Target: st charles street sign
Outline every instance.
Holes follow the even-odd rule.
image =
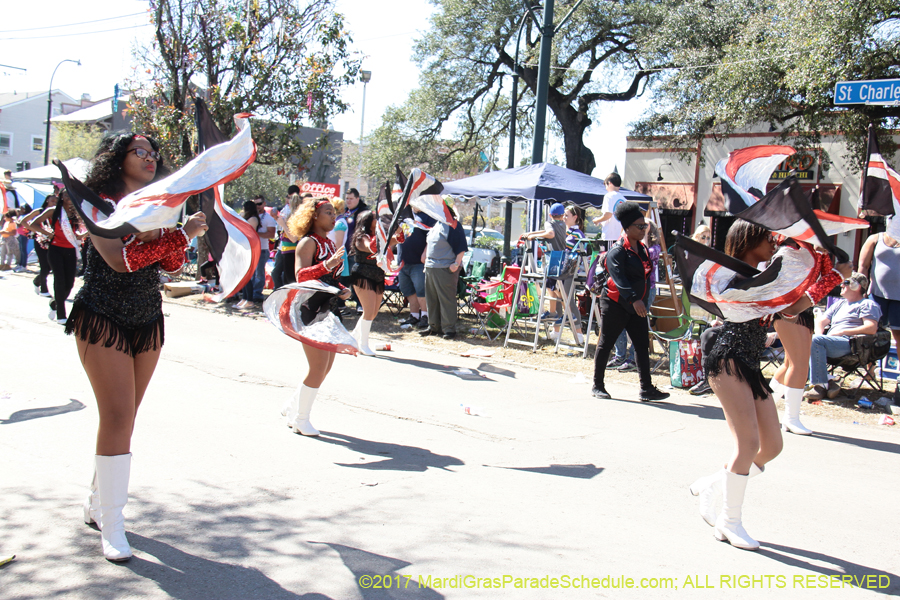
[[[873,80],[838,82],[835,87],[834,98],[834,105],[869,104],[900,104],[900,79],[884,79],[882,80]]]

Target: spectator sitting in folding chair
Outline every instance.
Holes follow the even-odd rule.
[[[840,392],[840,387],[829,379],[827,368],[827,358],[838,358],[851,353],[850,337],[857,335],[874,335],[877,331],[878,322],[882,315],[881,310],[876,302],[864,297],[868,284],[868,278],[860,273],[855,273],[841,283],[841,300],[832,305],[821,318],[816,321],[810,357],[810,381],[814,388],[805,394],[806,399],[818,400],[824,397],[833,398]],[[824,329],[830,325],[827,336]]]
[[[425,293],[425,279],[424,262],[427,243],[427,231],[431,229],[436,222],[432,217],[413,208],[415,223],[412,231],[404,241],[398,245],[398,257],[401,267],[398,274],[398,283],[402,294],[408,302],[410,313],[409,317],[400,323],[401,328],[417,327],[426,328],[428,324],[428,317]]]

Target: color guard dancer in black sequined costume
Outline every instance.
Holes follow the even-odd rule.
[[[359,344],[359,354],[366,356],[376,356],[368,345],[368,339],[372,323],[378,314],[381,304],[385,287],[385,272],[378,266],[376,255],[378,251],[376,238],[377,216],[375,211],[367,211],[357,216],[357,223],[350,244],[350,251],[355,260],[350,275],[350,281],[363,309],[363,313],[359,320],[353,333]]]
[[[103,554],[110,561],[126,561],[133,555],[125,534],[122,511],[127,501],[131,459],[130,444],[137,411],[157,364],[164,339],[162,301],[159,289],[159,270],[173,272],[181,269],[188,241],[206,230],[205,217],[199,213],[188,219],[183,228],[147,232],[124,239],[109,239],[92,236],[86,246],[84,284],[76,296],[66,326],[66,332],[75,336],[79,356],[94,391],[99,413],[94,480],[84,508],[84,521],[100,526]],[[85,184],[114,205],[119,199],[167,175],[155,141],[144,136],[127,133],[105,137],[93,160]]]
[[[735,441],[735,451],[726,468],[710,476],[701,478],[691,485],[691,493],[700,496],[700,511],[706,521],[715,528],[715,537],[741,549],[754,550],[759,549],[759,543],[748,535],[742,525],[741,510],[748,479],[763,472],[765,465],[781,453],[783,442],[777,412],[770,390],[760,368],[760,358],[766,344],[766,332],[771,319],[767,317],[742,322],[725,321],[711,350],[704,358],[704,367],[710,384],[721,404]],[[725,247],[725,253],[753,266],[770,261],[776,253],[776,235],[763,228],[739,219],[729,229]],[[826,265],[820,264],[822,274],[806,295],[782,312],[790,319],[821,299],[821,289],[831,289],[840,278],[832,270],[829,258]],[[715,514],[715,500],[721,491],[723,505],[721,513]],[[817,260],[821,263],[826,257],[820,255]]]

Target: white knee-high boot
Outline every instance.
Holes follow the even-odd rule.
[[[100,522],[100,503],[97,485],[97,481],[96,458],[94,461],[94,471],[89,493],[83,505],[83,519],[86,525],[96,524],[99,528]]]
[[[699,478],[690,487],[691,494],[698,497],[698,509],[702,518],[711,526],[715,526],[718,515],[718,504],[721,498],[725,475],[727,469],[723,469],[709,476]],[[752,478],[765,471],[754,463],[752,463],[750,469],[748,477]]]
[[[726,470],[723,488],[723,512],[718,516],[714,530],[715,537],[721,541],[727,541],[735,547],[747,550],[755,550],[759,549],[759,543],[746,532],[742,524],[741,516],[746,487],[749,477],[748,475],[740,475]]]
[[[133,555],[125,533],[123,509],[128,500],[128,488],[130,475],[131,453],[121,455],[109,456],[95,455],[98,489],[100,500],[100,522],[102,547],[104,555],[110,561],[126,561]]]
[[[317,436],[321,433],[313,427],[309,419],[312,405],[318,392],[318,388],[312,388],[305,385],[301,384],[294,396],[294,400],[289,419],[289,423],[293,430],[293,432],[307,436]]]
[[[785,395],[785,388],[787,387],[780,383],[773,377],[769,382],[769,386],[772,390],[773,398],[784,397]]]
[[[375,356],[375,353],[368,347],[368,339],[371,326],[374,321],[360,319],[360,326],[358,339],[359,345],[359,352],[366,356]]]
[[[811,435],[813,431],[805,427],[800,421],[799,416],[804,390],[784,387],[784,392],[785,402],[783,422],[783,429],[789,432],[801,435]]]

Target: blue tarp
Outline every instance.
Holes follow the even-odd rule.
[[[490,172],[464,179],[444,183],[444,194],[467,198],[489,198],[497,200],[514,201],[538,200],[542,201],[571,202],[584,208],[591,207],[601,208],[606,191],[604,181],[591,176],[548,163],[540,163],[532,165],[499,171]],[[650,196],[622,188],[618,191],[627,199],[646,203],[651,200]]]

